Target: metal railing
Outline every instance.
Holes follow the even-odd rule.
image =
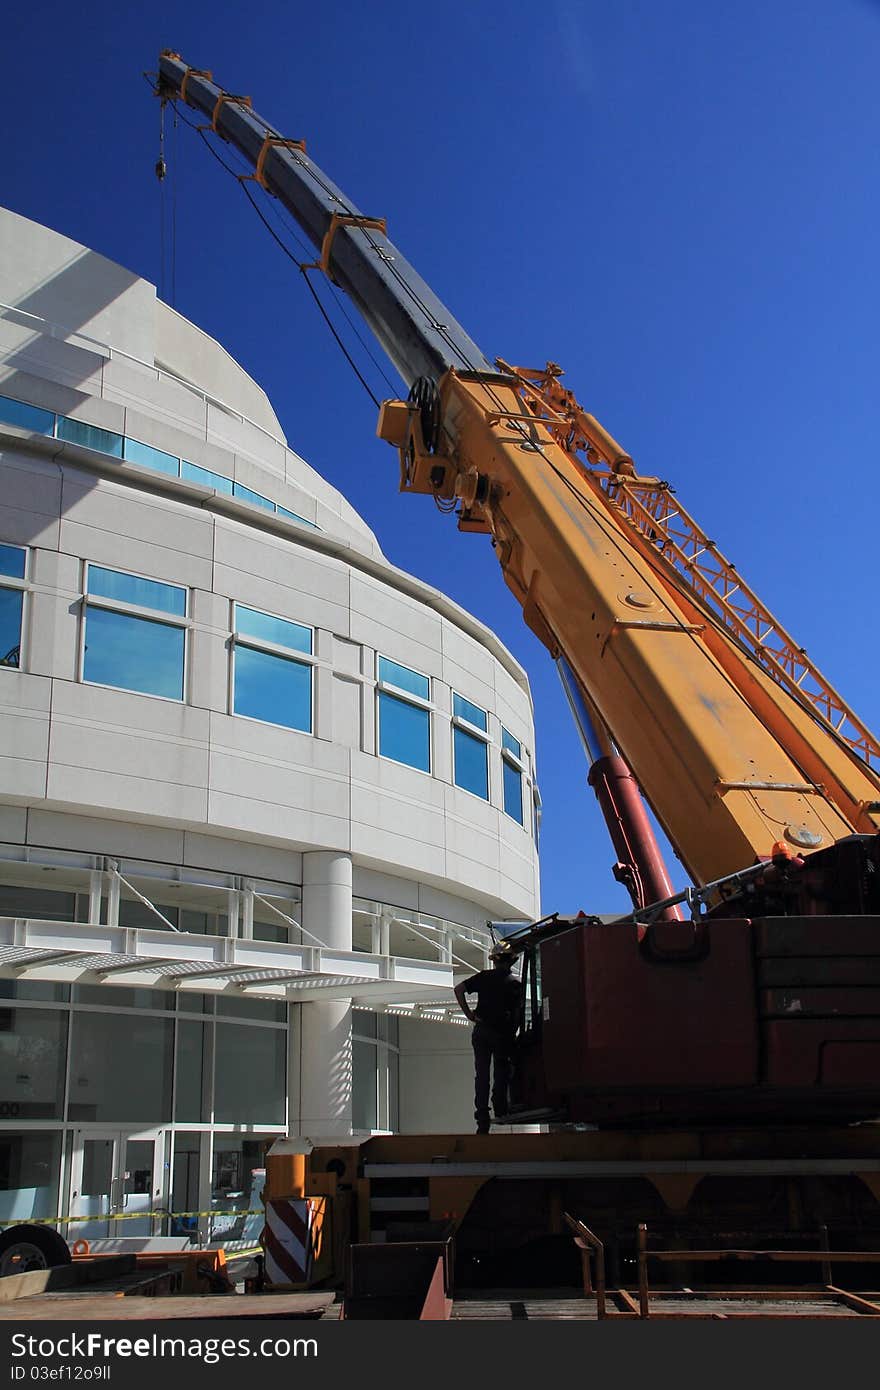
[[[576,1245],[581,1257],[583,1289],[585,1296],[591,1296],[595,1291],[597,1307],[597,1319],[607,1318],[606,1303],[606,1288],[604,1244],[584,1223],[567,1213],[563,1213],[564,1219],[574,1233]],[[591,1257],[595,1257],[595,1281],[591,1276]]]
[[[858,1311],[880,1317],[880,1305],[866,1298],[836,1287],[832,1281],[832,1263],[880,1264],[880,1251],[831,1251],[828,1246],[827,1227],[819,1228],[820,1246],[819,1250],[718,1248],[714,1249],[676,1249],[666,1248],[648,1249],[648,1235],[646,1223],[640,1223],[637,1228],[638,1306],[639,1318],[646,1319],[650,1317],[650,1294],[648,1276],[648,1260],[653,1259],[661,1262],[698,1263],[729,1261],[768,1261],[776,1263],[795,1263],[814,1262],[821,1265],[825,1292],[847,1303]]]

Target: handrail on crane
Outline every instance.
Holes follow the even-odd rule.
[[[542,370],[517,368],[498,362],[522,382],[525,398],[533,411],[544,406],[561,445],[572,455],[582,454],[593,477],[598,481],[610,506],[641,536],[647,539],[658,556],[670,566],[698,598],[710,604],[715,615],[782,686],[817,714],[857,755],[873,767],[880,767],[880,743],[756,594],[739,571],[678,500],[668,482],[638,475],[631,457],[578,402],[572,392],[560,386],[561,367],[551,362]]]

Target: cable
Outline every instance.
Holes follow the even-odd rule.
[[[165,183],[167,171],[167,166],[165,158],[165,112],[166,104],[163,100],[160,110],[159,155],[155,165],[155,172],[160,186],[160,249],[159,288],[160,298],[165,298],[165,275],[166,253],[165,246],[166,202]]]
[[[392,261],[386,257],[389,273],[428,322],[433,326],[452,353],[457,356],[466,370],[478,373],[476,365],[459,347],[442,325],[438,324],[423,300]],[[318,307],[351,367],[377,407],[379,403],[364,379],[344,345],[319,299],[302,263],[297,260],[272,227],[245,184],[241,183],[249,200],[266,228],[283,251],[300,269]],[[329,185],[312,164],[300,160],[301,165],[322,191],[327,199],[338,203],[346,215],[357,216],[354,208],[339,196],[339,191]],[[540,456],[561,479],[586,510],[586,502],[559,469],[547,456],[541,443],[530,438],[529,432],[523,422],[511,421],[511,426],[525,441],[534,443]],[[237,174],[221,157],[205,136],[205,127],[197,126],[181,114],[183,120],[199,133],[207,147],[224,168],[238,180]],[[488,382],[480,382],[481,387],[491,404],[498,410],[503,410],[503,402]],[[367,242],[378,255],[382,251],[369,229],[363,229]],[[440,510],[455,511],[456,501],[448,506],[435,499]]]
[[[380,407],[380,402],[372,391],[351,357],[319,299],[310,278],[307,273],[308,268],[303,266],[301,270],[306,284],[328,326],[344,355],[377,409]]]
[[[171,307],[176,309],[177,232],[177,192],[178,186],[177,169],[178,141],[176,132],[178,128],[178,112],[176,102],[174,108],[173,132],[172,139],[174,147],[172,163],[171,217]]]
[[[336,304],[360,344],[391,392],[398,392],[399,386],[388,375],[379,359],[375,356],[367,340],[363,337],[358,325],[348,312],[345,297],[337,285],[328,277],[327,282]],[[286,233],[310,256],[314,254],[314,248],[302,240],[298,227],[292,220],[283,204],[266,194],[266,205],[274,214]]]
[[[166,257],[165,240],[166,206],[165,184],[163,180],[160,184],[160,256],[159,279],[159,298],[165,299],[165,271]]]
[[[327,325],[349,364],[375,406],[379,408],[380,402],[371,389],[348,351],[319,298],[308,274],[310,266],[297,260],[291,251],[285,245],[268,221],[246,184],[241,185],[251,204],[265,227],[284,253],[298,268],[303,276],[304,281]]]
[[[476,364],[461,350],[444,327],[438,323],[423,300],[390,259],[386,257],[389,273],[439,335],[442,340],[467,371],[477,372]],[[337,203],[346,215],[357,216],[355,209],[332,188],[309,161],[299,160],[302,166],[329,200]],[[321,312],[349,363],[374,403],[378,405],[378,401],[354,363],[313,288],[309,283],[310,289]],[[225,170],[238,180],[238,174],[219,154],[206,137],[204,127],[196,125],[181,113],[181,119],[199,134],[206,146]],[[304,265],[296,259],[270,225],[244,183],[241,183],[252,205],[279,246],[302,271]],[[361,343],[391,389],[395,387],[369,350],[346,312],[346,318]],[[484,383],[483,388],[494,406],[500,410],[503,404],[488,385]],[[369,246],[379,254],[380,249],[374,237],[367,230],[366,235]],[[277,132],[262,117],[258,118],[266,132],[277,136]],[[526,438],[525,430],[517,423],[516,429]]]
[[[427,306],[390,260],[386,262],[393,277],[425,317],[437,330],[446,344],[460,360],[465,369],[472,371],[477,370],[475,365],[456,345],[442,326],[436,323]],[[312,178],[328,199],[339,204],[346,215],[357,215],[352,207],[339,196],[339,191],[334,189],[320,176],[315,167],[302,162],[305,170]],[[180,117],[188,126],[199,134],[206,146],[225,170],[238,180],[238,174],[220,155],[205,135],[205,128],[194,123],[180,110]],[[242,184],[252,204],[266,227],[281,248],[298,266],[302,271],[303,267],[290,252],[263,215],[248,189]],[[356,335],[392,390],[396,388],[372,356],[348,315],[346,317]],[[278,132],[261,117],[256,117],[261,123],[267,134],[278,137]],[[376,251],[380,249],[374,238],[367,233],[368,244]],[[347,359],[351,363],[351,358],[343,347]],[[493,403],[500,406],[500,402],[493,397]],[[334,333],[342,348],[341,341],[333,329]],[[324,313],[323,306],[316,300]],[[149,76],[145,73],[145,78],[149,81]],[[175,97],[175,109],[178,101]],[[310,246],[309,254],[313,253]],[[363,380],[358,372],[359,379]]]
[[[380,404],[349,354],[305,272],[305,264],[297,259],[272,227],[246,185],[243,181],[241,185],[262,222],[281,249],[301,271],[320,311],[347,360],[375,405]],[[462,364],[464,369],[478,374],[478,368],[454,341],[443,325],[438,324],[424,301],[393,262],[385,257],[389,273]],[[339,196],[339,191],[330,186],[314,166],[299,160],[302,166],[328,199],[339,204],[346,216],[358,216],[351,204]],[[586,502],[546,454],[541,443],[531,438],[525,425],[519,421],[509,421],[512,428],[526,441],[535,444],[538,453],[565,484],[585,509]],[[181,119],[199,134],[206,146],[225,170],[239,181],[238,174],[221,156],[206,137],[206,128],[191,121],[181,112]],[[493,406],[503,411],[503,402],[488,382],[481,382],[480,386]],[[377,254],[381,252],[378,242],[368,229],[363,229],[367,242]],[[268,132],[273,129],[259,118]]]
[[[297,258],[274,229],[245,182],[240,179],[235,169],[223,159],[208,138],[204,127],[196,125],[181,113],[181,119],[199,135],[206,147],[226,171],[238,182],[264,226],[281,250],[298,268],[320,312],[347,361],[376,408],[380,407],[380,401],[373,392],[348,351],[315,290],[307,273],[309,266]]]
[[[334,298],[340,310],[360,343],[389,388],[394,394],[399,390],[398,386],[388,375],[379,361],[373,354],[367,342],[362,336],[356,324],[347,311],[341,291],[330,281],[331,289]]]

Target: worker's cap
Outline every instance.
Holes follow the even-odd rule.
[[[514,954],[511,947],[507,943],[500,942],[495,944],[489,953],[489,960],[512,960]]]

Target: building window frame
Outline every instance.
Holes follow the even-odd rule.
[[[453,689],[452,694],[452,772],[453,782],[456,787],[490,804],[491,800],[491,791],[489,773],[489,751],[492,741],[489,731],[489,722],[488,711]],[[485,768],[485,795],[458,780],[457,751],[459,736],[475,745],[482,745]],[[463,705],[482,715],[485,722],[485,727],[467,717],[467,714],[460,712]]]
[[[18,592],[21,596],[18,642],[6,652],[0,652],[0,670],[20,671],[24,669],[23,652],[26,628],[27,610],[31,586],[29,574],[31,560],[29,548],[12,542],[0,541],[0,551],[20,552],[22,556],[22,574],[19,576],[8,573],[0,566],[0,589],[9,592]],[[11,661],[4,659],[17,651],[17,660]]]
[[[528,783],[526,759],[521,741],[517,739],[501,724],[502,802],[502,808],[505,815],[525,829],[526,788]],[[515,814],[508,808],[507,777],[508,772],[516,774],[519,780],[519,815]]]
[[[393,658],[376,652],[376,748],[378,756],[397,765],[409,768],[424,775],[432,776],[434,763],[433,736],[433,715],[435,707],[431,697],[432,691],[431,677],[423,672],[397,661]],[[389,700],[423,712],[427,721],[427,768],[382,751],[382,718],[383,696]],[[422,695],[399,684],[383,674],[383,661],[425,682],[428,695]]]
[[[229,640],[230,658],[228,712],[234,717],[309,736],[315,736],[316,715],[315,667],[319,664],[315,652],[317,630],[314,626],[233,600],[232,628]],[[266,719],[236,710],[236,653],[239,648],[254,651],[307,668],[309,672],[309,714],[308,727]],[[239,610],[244,610],[308,633],[309,650],[307,651],[243,631],[239,625]]]
[[[194,625],[190,615],[191,594],[188,586],[138,572],[85,560],[84,564],[83,587],[80,602],[82,615],[78,667],[78,679],[82,684],[132,693],[146,698],[164,700],[177,704],[186,704],[188,700],[190,632]],[[88,615],[90,609],[118,614],[147,623],[160,625],[182,631],[183,637],[181,664],[181,692],[179,696],[141,690],[128,685],[90,679],[85,674],[87,639]],[[93,568],[136,580],[141,580],[181,591],[184,597],[184,612],[180,614],[94,593],[89,591],[90,573]]]
[[[205,487],[252,504],[313,530],[323,530],[318,524],[225,475],[191,462],[133,437],[34,405],[0,393],[0,429],[7,425],[47,436],[113,459],[168,476],[183,482]]]
[[[395,1133],[399,1131],[399,1080],[400,1058],[399,1025],[397,1017],[392,1014],[355,1007],[352,1011],[351,1033],[353,1054],[352,1061],[353,1127],[357,1132],[368,1132],[372,1134]],[[354,1045],[359,1044],[363,1058],[369,1048],[372,1054],[372,1071],[376,1124],[367,1129],[354,1123],[358,1115],[354,1113],[361,1101],[354,1099],[355,1076]]]

